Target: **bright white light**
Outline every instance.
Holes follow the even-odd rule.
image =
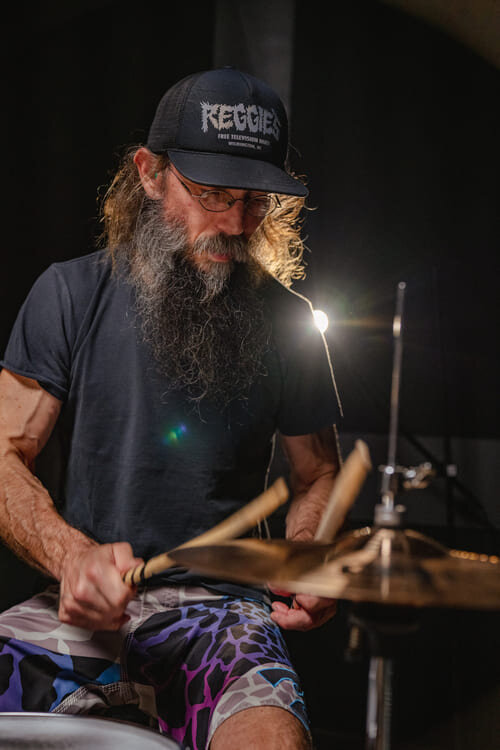
[[[398,339],[401,333],[401,315],[400,317],[399,315],[394,317],[393,326],[393,336]]]
[[[316,326],[323,334],[327,330],[329,322],[327,315],[323,311],[319,310],[313,310],[314,321]]]

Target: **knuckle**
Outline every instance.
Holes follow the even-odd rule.
[[[73,600],[68,600],[65,605],[64,610],[65,615],[70,618],[75,616],[79,613],[80,609]]]
[[[70,605],[68,606],[64,606],[60,608],[58,615],[60,621],[65,624],[75,625],[77,617],[77,609]]]
[[[61,595],[59,609],[61,611],[68,611],[68,610],[71,606],[73,599],[72,595],[70,595],[67,591],[62,597]]]
[[[94,583],[98,581],[102,578],[102,571],[101,566],[98,561],[94,560],[89,564],[86,570],[86,575],[88,579]]]
[[[89,585],[85,579],[81,579],[75,584],[73,592],[73,596],[76,601],[84,603],[89,603],[90,599]]]

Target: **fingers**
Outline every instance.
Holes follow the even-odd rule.
[[[61,622],[93,632],[98,631],[117,631],[130,619],[128,615],[124,614],[115,616],[97,610],[93,611],[88,609],[87,605],[80,605],[74,600],[68,599],[66,601],[61,599],[58,615]]]
[[[128,587],[122,580],[122,571],[135,564],[138,559],[133,556],[131,546],[123,542],[109,545],[96,545],[66,560],[61,583],[59,617],[62,622],[92,630],[118,630],[129,618],[125,613],[125,608],[135,593],[135,588]]]
[[[337,606],[337,601],[333,599],[329,598],[303,594],[297,594],[295,600],[298,605],[311,612],[320,612],[329,611],[329,618],[336,612]]]
[[[278,596],[288,598],[292,596],[292,593],[286,590],[279,589],[268,585],[268,588],[270,592]]]
[[[273,602],[272,607],[271,619],[282,628],[286,630],[299,630],[303,631],[308,630],[314,627],[312,616],[303,609],[289,607],[284,602]]]
[[[305,595],[297,595],[290,606],[282,602],[277,601],[272,603],[272,608],[271,619],[283,629],[305,631],[321,626],[331,618],[336,612],[336,604],[335,600]]]
[[[138,566],[145,561],[141,558],[135,557],[133,554],[132,548],[130,544],[126,542],[119,542],[112,545],[112,547],[115,563],[120,573],[121,579],[125,573],[131,568]]]

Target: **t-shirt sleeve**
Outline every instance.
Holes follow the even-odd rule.
[[[293,316],[286,326],[286,342],[282,349],[281,365],[282,369],[282,395],[278,420],[278,428],[282,434],[292,436],[312,433],[331,424],[338,424],[342,414],[342,409],[333,370],[330,352],[324,336],[315,325],[311,308],[304,302],[300,316]]]
[[[20,375],[34,379],[46,390],[61,401],[68,396],[72,345],[75,335],[70,294],[64,279],[55,265],[51,265],[35,282],[20,310],[14,325],[0,366]]]

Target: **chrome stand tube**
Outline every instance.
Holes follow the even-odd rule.
[[[378,656],[370,658],[368,681],[367,715],[366,728],[366,750],[389,750],[391,743],[392,686],[392,660]]]

